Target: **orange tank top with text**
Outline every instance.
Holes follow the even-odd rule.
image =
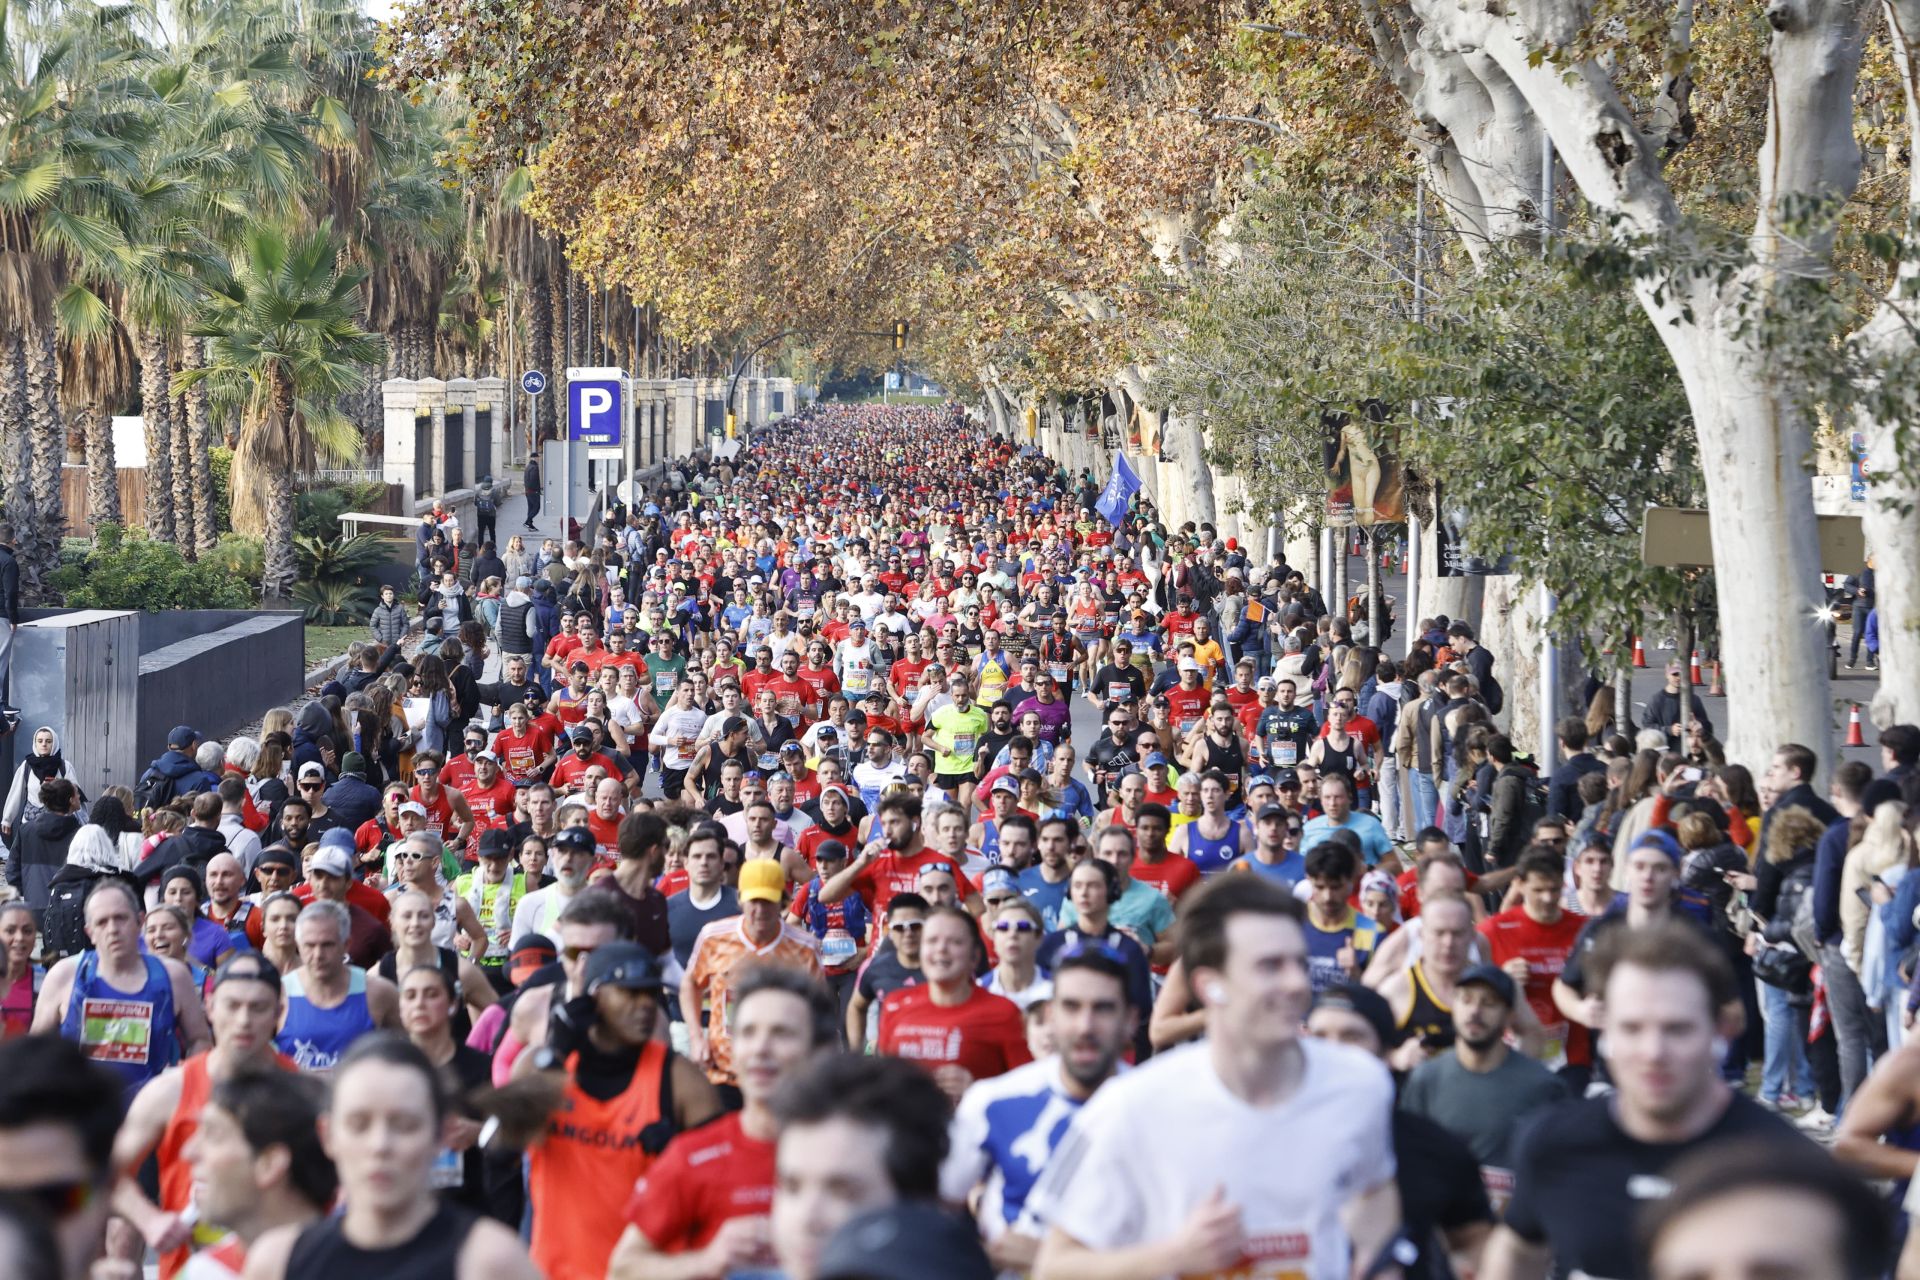
[[[567,1062],[568,1081],[561,1104],[549,1119],[545,1139],[529,1153],[529,1194],[535,1210],[531,1253],[534,1264],[551,1280],[603,1280],[612,1253],[625,1226],[624,1208],[634,1185],[657,1160],[640,1146],[641,1131],[661,1118],[661,1073],[668,1069],[671,1051],[665,1044],[650,1040],[642,1049],[631,1082],[622,1093],[604,1102],[585,1093],[574,1080],[578,1056]]]
[[[191,1203],[193,1171],[184,1149],[197,1130],[199,1119],[210,1096],[212,1084],[208,1052],[203,1052],[182,1063],[181,1092],[174,1112],[168,1122],[154,1151],[158,1168],[159,1206],[172,1214],[183,1210]],[[209,1241],[197,1238],[159,1257],[159,1273],[163,1280],[169,1280],[183,1268],[192,1252]],[[274,1064],[284,1070],[295,1070],[291,1060],[275,1052]]]

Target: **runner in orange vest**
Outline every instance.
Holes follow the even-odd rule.
[[[281,975],[271,963],[255,953],[244,952],[231,958],[217,973],[208,1005],[214,1046],[163,1072],[139,1090],[115,1141],[114,1164],[121,1174],[113,1193],[113,1210],[139,1234],[115,1228],[109,1232],[109,1255],[137,1261],[148,1244],[159,1253],[161,1280],[169,1280],[184,1266],[192,1246],[216,1243],[222,1231],[213,1223],[198,1223],[192,1209],[193,1171],[183,1149],[195,1132],[213,1086],[245,1070],[294,1069],[292,1063],[276,1051],[274,1042],[281,1002]],[[157,1206],[138,1184],[139,1168],[150,1155],[157,1159],[160,1197]]]
[[[618,926],[562,919],[559,930],[569,998],[551,1008],[545,1045],[515,1061],[516,1078],[535,1071],[557,1073],[563,1082],[562,1101],[549,1117],[543,1138],[529,1153],[528,1191],[534,1210],[531,1257],[549,1280],[602,1280],[625,1224],[624,1208],[634,1186],[645,1177],[676,1134],[712,1119],[722,1111],[718,1095],[701,1070],[653,1036],[662,1011],[663,976],[658,960],[644,948],[619,940]]]

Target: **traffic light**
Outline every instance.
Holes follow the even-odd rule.
[[[899,320],[894,323],[893,336],[893,347],[895,351],[905,351],[909,332],[909,321]]]

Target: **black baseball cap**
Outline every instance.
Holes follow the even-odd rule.
[[[1510,1009],[1516,1005],[1518,997],[1516,985],[1511,977],[1498,967],[1491,964],[1483,963],[1471,966],[1464,971],[1456,982],[1456,987],[1472,984],[1487,985]]]
[[[589,995],[608,985],[635,990],[660,991],[663,987],[663,973],[659,962],[652,952],[636,944],[623,942],[615,942],[598,947],[588,957],[583,978],[583,993]]]
[[[1336,1009],[1357,1014],[1371,1025],[1380,1041],[1383,1052],[1398,1046],[1403,1037],[1389,1002],[1376,991],[1357,982],[1346,982],[1330,986],[1316,997],[1313,1007]]]
[[[590,852],[594,850],[596,842],[591,831],[585,826],[572,826],[563,828],[554,835],[549,843],[552,849],[566,849],[578,852]]]
[[[478,844],[478,856],[482,858],[511,856],[516,845],[507,830],[500,828],[491,828],[481,834]]]

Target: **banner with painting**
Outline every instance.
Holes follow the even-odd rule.
[[[1333,409],[1322,414],[1323,463],[1328,479],[1327,522],[1331,527],[1368,526],[1406,521],[1404,476],[1387,405],[1377,400],[1362,401],[1356,413]]]

